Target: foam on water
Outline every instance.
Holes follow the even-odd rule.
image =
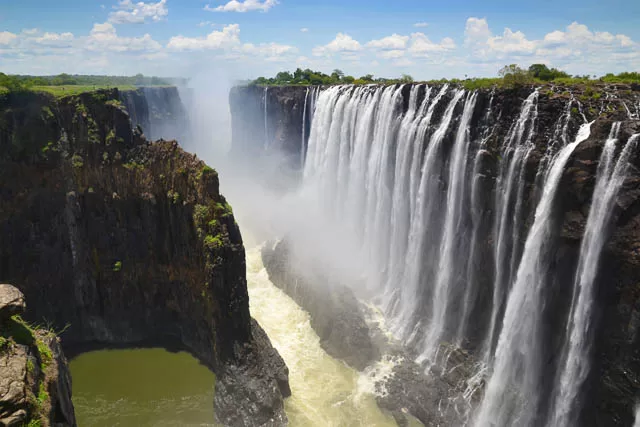
[[[343,363],[330,357],[321,347],[319,337],[311,327],[309,315],[282,291],[272,284],[262,263],[259,245],[247,250],[247,276],[251,313],[266,331],[272,343],[286,362],[289,369],[289,379],[293,395],[285,401],[285,407],[291,426],[325,426],[329,427],[348,426],[396,426],[393,418],[382,413],[375,402],[374,387],[375,380],[379,375],[360,374]],[[374,368],[377,372],[390,371],[383,360],[380,367]]]

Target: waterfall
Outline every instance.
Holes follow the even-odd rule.
[[[512,126],[505,140],[501,150],[502,156],[496,194],[495,211],[499,215],[494,224],[494,268],[495,276],[493,290],[493,299],[488,336],[486,340],[483,361],[488,364],[491,360],[495,346],[495,339],[500,329],[499,320],[504,311],[504,302],[508,293],[507,284],[512,283],[513,267],[513,260],[514,250],[517,243],[519,224],[516,222],[520,216],[522,194],[524,187],[524,170],[527,158],[532,148],[531,140],[537,113],[537,106],[538,92],[534,90],[524,102],[518,118]],[[524,144],[522,138],[528,129],[529,133]]]
[[[264,91],[264,146],[265,150],[269,148],[268,122],[268,86],[265,86]]]
[[[572,413],[578,400],[578,393],[587,376],[589,368],[592,327],[591,323],[595,290],[593,286],[597,274],[600,257],[606,239],[614,201],[625,179],[630,155],[636,147],[637,134],[630,138],[614,166],[614,154],[621,123],[617,122],[613,124],[599,161],[594,192],[583,239],[581,244],[579,262],[576,275],[571,310],[571,319],[568,325],[569,342],[564,355],[564,365],[559,382],[559,395],[555,400],[556,404],[554,414],[550,425],[559,427],[570,426],[575,419],[575,414]]]
[[[306,121],[307,101],[309,94],[309,88],[307,88],[305,94],[303,109],[302,122],[302,135],[300,152],[301,154],[300,163],[301,167],[304,167],[304,163],[306,154]]]
[[[575,141],[562,148],[553,161],[546,177],[542,197],[536,209],[534,222],[528,236],[513,287],[508,298],[503,324],[496,351],[493,373],[489,381],[476,421],[478,427],[492,425],[502,426],[513,425],[532,426],[537,414],[540,384],[540,341],[541,291],[545,282],[548,268],[548,253],[553,240],[552,214],[555,194],[567,161],[578,144],[589,137],[591,122],[581,126]]]
[[[409,99],[409,109],[401,123],[398,138],[398,144],[395,165],[394,188],[393,193],[391,219],[391,228],[390,269],[385,287],[385,292],[389,301],[389,293],[393,294],[397,282],[401,280],[402,269],[400,268],[405,251],[408,234],[409,215],[410,215],[408,203],[406,203],[406,195],[409,190],[410,183],[406,171],[410,170],[410,166],[414,153],[415,144],[414,139],[418,124],[422,118],[420,112],[424,113],[424,109],[428,102],[431,88],[425,88],[426,92],[424,100],[418,107],[418,94],[423,86],[415,85],[411,89]]]
[[[444,230],[443,238],[440,247],[440,257],[435,284],[435,294],[432,300],[430,327],[427,336],[427,347],[421,357],[432,359],[436,346],[443,337],[452,317],[457,318],[456,314],[452,308],[453,303],[461,296],[455,291],[462,286],[463,275],[459,274],[458,259],[464,259],[468,256],[466,243],[460,229],[464,223],[465,209],[467,161],[470,142],[469,129],[470,120],[474,110],[477,94],[468,94],[460,122],[449,167],[448,177],[449,187],[447,191]]]
[[[442,164],[441,144],[452,120],[455,107],[464,94],[463,90],[455,90],[451,99],[445,111],[441,122],[430,138],[425,151],[416,192],[416,200],[411,220],[407,255],[405,259],[405,274],[402,281],[405,285],[402,290],[402,296],[400,309],[403,322],[409,321],[415,315],[422,301],[429,301],[430,297],[424,298],[421,294],[425,289],[420,286],[424,276],[432,281],[434,276],[431,265],[423,265],[423,255],[429,260],[433,260],[436,255],[435,245],[429,245],[425,256],[425,242],[439,242],[441,229],[438,224],[440,220],[441,196],[439,189]],[[422,337],[419,344],[421,354],[420,361],[428,359],[431,354],[431,345]],[[435,264],[434,260],[429,264]]]
[[[427,375],[442,371],[443,363],[458,347],[470,353],[473,372],[456,385],[467,408],[448,402],[466,413],[458,415],[477,426],[541,425],[546,420],[559,427],[574,424],[579,395],[589,369],[595,277],[606,234],[596,232],[608,227],[612,206],[625,175],[626,166],[639,137],[632,137],[614,163],[618,123],[612,130],[598,166],[596,187],[573,283],[573,301],[558,316],[567,328],[559,338],[562,352],[546,361],[549,323],[547,292],[558,279],[554,263],[558,229],[558,187],[574,149],[591,135],[591,123],[583,123],[575,136],[576,116],[571,114],[574,97],[561,102],[557,117],[549,117],[547,99],[537,90],[532,90],[515,110],[504,110],[500,102],[494,103],[492,94],[443,85],[412,84],[408,85],[333,86],[307,89],[302,124],[311,123],[308,135],[303,129],[304,163],[301,192],[340,237],[339,247],[348,248],[351,276],[342,283],[351,284],[358,295],[379,305],[386,316],[391,333],[410,350]],[[484,386],[482,400],[473,395]]]

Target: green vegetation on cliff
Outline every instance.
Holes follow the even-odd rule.
[[[26,402],[26,417],[25,426],[34,427],[43,425],[43,421],[49,418],[48,413],[50,409],[50,397],[46,387],[51,378],[55,378],[55,374],[48,369],[53,360],[53,354],[45,340],[56,339],[54,333],[25,322],[19,315],[15,315],[5,321],[0,330],[0,358],[11,357],[20,357],[23,353],[26,360],[26,380],[28,385],[36,384],[38,393],[33,392],[33,387],[27,387]],[[28,353],[24,353],[24,349],[15,346],[26,346]],[[37,366],[33,363],[35,359]]]
[[[581,84],[613,83],[640,84],[640,72],[625,72],[615,75],[610,73],[600,77],[586,75],[582,76],[571,76],[565,72],[554,68],[550,68],[543,64],[533,64],[527,69],[522,68],[516,64],[509,64],[498,71],[499,77],[489,78],[444,79],[427,81],[422,83],[445,83],[458,84],[470,90],[494,87],[510,88],[530,84],[538,84],[553,83],[562,85]],[[413,78],[408,75],[403,75],[399,78],[385,78],[375,77],[371,74],[356,78],[345,74],[340,70],[335,70],[329,75],[321,72],[308,69],[303,70],[299,68],[292,73],[285,71],[277,73],[275,77],[270,78],[260,77],[247,83],[251,85],[270,86],[301,85],[373,84],[392,84],[413,82]]]
[[[7,75],[0,72],[0,95],[7,92],[30,91],[43,91],[58,97],[78,94],[103,89],[117,88],[121,90],[133,90],[139,86],[170,86],[182,79],[172,79],[156,77],[150,77],[140,74],[133,76],[110,76],[61,74],[53,76]]]

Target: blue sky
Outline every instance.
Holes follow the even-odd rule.
[[[502,65],[516,63],[526,66],[535,62],[543,62],[575,74],[599,74],[640,69],[640,0],[566,0],[526,2],[495,0],[476,1],[384,0],[371,1],[353,0],[155,0],[138,2],[131,0],[68,0],[53,2],[49,0],[0,0],[0,71],[7,73],[54,74],[61,72],[106,74],[189,75],[211,72],[241,78],[271,75],[280,70],[307,67],[329,72],[336,67],[356,76],[370,73],[391,78],[406,73],[420,79],[472,76],[493,76]]]

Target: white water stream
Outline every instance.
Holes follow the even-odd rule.
[[[289,297],[271,282],[261,260],[260,247],[247,245],[247,276],[251,313],[264,329],[289,368],[289,379],[293,395],[285,401],[285,408],[291,427],[311,426],[335,427],[396,426],[394,419],[382,413],[375,401],[373,380],[331,357],[321,348],[319,337],[311,327],[308,313],[303,310]]]

